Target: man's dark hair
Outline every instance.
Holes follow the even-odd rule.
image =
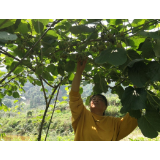
[[[96,96],[100,96],[104,101],[106,106],[108,107],[109,104],[108,101],[104,95],[100,94],[94,94],[96,95],[92,95],[90,98],[90,103],[92,99]],[[105,110],[103,113],[103,117],[105,114]]]

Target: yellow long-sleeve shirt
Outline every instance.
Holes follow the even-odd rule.
[[[83,102],[79,93],[80,92],[75,92],[71,90],[69,96],[70,101],[69,102],[70,107],[72,115],[72,125],[74,130],[75,136],[75,141],[117,141],[125,137],[133,131],[137,126],[137,119],[131,117],[128,112],[123,118],[117,118],[109,116],[100,116],[90,112],[83,104]]]

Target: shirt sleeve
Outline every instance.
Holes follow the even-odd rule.
[[[81,96],[79,92],[76,92],[71,90],[69,94],[69,105],[71,110],[72,116],[72,125],[75,132],[76,130],[76,128],[79,120],[81,116],[81,114],[85,109],[84,104],[83,106],[83,102]]]
[[[130,116],[128,112],[124,117],[120,118],[116,118],[117,122],[118,132],[117,137],[117,141],[122,139],[128,135],[138,126],[137,119],[133,117]]]

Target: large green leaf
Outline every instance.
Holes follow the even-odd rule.
[[[69,76],[69,80],[72,81],[73,81],[75,75],[73,74],[75,73],[71,73]]]
[[[47,80],[49,81],[53,81],[54,79],[52,75],[51,77],[51,74],[49,72],[45,71],[42,73],[42,77]]]
[[[0,29],[8,27],[12,25],[16,22],[16,19],[0,19]]]
[[[120,100],[121,99],[122,99],[124,91],[123,87],[119,85],[112,88],[112,94],[118,94]]]
[[[149,64],[147,66],[148,69],[147,74],[150,79],[152,82],[156,81],[160,81],[160,64],[159,63],[155,61],[153,61],[149,62]]]
[[[121,113],[125,113],[131,110],[137,110],[146,108],[147,94],[147,93],[144,88],[139,88],[133,89],[135,88],[128,86],[130,87],[125,88],[125,91],[124,92],[121,100],[123,108],[122,106],[121,111]]]
[[[47,33],[47,35],[53,36],[54,37],[58,37],[57,33],[55,33],[57,32],[53,30],[49,30]]]
[[[148,90],[147,91],[147,98],[151,106],[156,109],[159,108],[160,110],[160,99],[152,92]]]
[[[43,70],[44,66],[37,66],[35,72],[37,75],[41,75],[43,72]]]
[[[107,81],[106,83],[105,79],[98,74],[96,74],[93,79],[95,84],[95,85],[93,89],[93,90],[95,94],[102,93],[102,92],[106,93],[108,90]]]
[[[43,31],[44,27],[43,23],[42,23],[37,20],[32,20],[34,27],[34,28],[37,33],[41,33]]]
[[[44,26],[48,24],[49,23],[49,19],[38,19],[38,21],[42,23]]]
[[[75,62],[73,61],[68,61],[66,65],[65,66],[65,71],[69,72],[73,72],[75,68]]]
[[[145,20],[143,19],[134,19],[132,23],[131,22],[132,27],[136,27],[145,23]]]
[[[24,68],[20,66],[18,66],[14,71],[15,74],[19,74],[20,72],[24,71]]]
[[[145,63],[143,61],[139,61],[139,62],[134,63],[132,67],[128,67],[128,75],[130,80],[135,86],[140,87],[144,87],[145,84],[149,79],[146,73],[147,71],[147,67]]]
[[[94,32],[90,34],[87,38],[88,41],[92,39],[97,39],[98,37],[98,33],[99,32],[95,31]]]
[[[139,110],[130,110],[129,112],[130,116],[135,118],[138,119],[141,117],[141,111]]]
[[[158,32],[150,32],[140,31],[139,30],[138,35],[146,37],[154,38],[155,39],[159,39],[160,37],[158,34]]]
[[[25,34],[30,31],[28,27],[28,24],[26,23],[22,23],[22,21],[19,25],[17,30],[16,31],[21,33],[24,34]]]
[[[121,19],[107,19],[107,22],[111,25],[116,25],[124,23],[123,22],[123,20]]]
[[[126,38],[124,41],[125,44],[126,42],[127,46],[131,46],[132,48],[137,49],[141,43],[145,41],[145,38],[142,38],[138,36],[133,36],[135,37]]]
[[[41,86],[41,84],[42,86],[41,81],[37,80],[34,80],[35,84],[38,84],[36,85]]]
[[[108,49],[107,49],[101,52],[100,56],[95,59],[95,62],[101,64],[105,63],[106,62],[107,62],[113,65],[121,65],[125,63],[127,59],[127,53],[125,49],[121,48],[115,49],[117,50],[113,50],[110,48]]]
[[[0,33],[0,39],[7,40],[12,40],[10,41],[15,40],[17,39],[17,35],[15,34],[11,34],[7,32],[3,31],[1,32]]]
[[[154,58],[155,56],[155,54],[153,50],[152,44],[147,38],[144,43],[142,45],[139,50],[140,50],[143,52],[141,53],[143,58]]]
[[[148,121],[145,116],[142,116],[142,117],[138,119],[138,125],[141,130],[142,134],[146,137],[150,138],[154,138],[158,136],[158,133]]]
[[[155,55],[156,57],[160,57],[160,37],[158,40],[157,38],[157,42],[156,45],[155,44],[153,51],[154,49]]]
[[[87,63],[85,67],[85,71],[88,72],[92,70],[92,65],[89,63]]]
[[[147,120],[152,126],[156,131],[160,132],[160,114],[156,111],[150,111],[145,113],[147,114],[145,116]]]
[[[72,32],[74,34],[87,33],[95,32],[94,31],[95,29],[94,28],[90,28],[84,25],[80,25],[78,26],[73,26],[70,28],[70,32]]]
[[[123,64],[119,66],[119,69],[122,70],[126,68],[129,63],[133,60],[137,59],[141,59],[141,57],[135,50],[131,49],[130,49],[128,50],[127,51],[127,61]]]

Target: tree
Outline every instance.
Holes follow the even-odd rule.
[[[159,61],[160,53],[159,19],[135,19],[131,22],[127,19],[63,19],[59,19],[54,21],[49,19],[35,19],[29,20],[17,19],[7,20],[4,19],[0,21],[0,54],[1,52],[0,60],[2,65],[7,67],[7,73],[0,71],[1,78],[0,81],[1,88],[0,95],[1,102],[5,94],[17,98],[21,95],[18,93],[24,91],[23,86],[28,80],[34,85],[42,86],[46,107],[40,128],[38,139],[40,141],[42,127],[51,101],[60,85],[70,85],[73,79],[77,60],[83,60],[87,55],[88,59],[88,63],[83,74],[83,80],[82,85],[88,84],[92,83],[94,85],[92,93],[106,93],[109,89],[113,93],[118,95],[122,104],[121,112],[125,113],[129,111],[130,115],[138,119],[138,125],[144,136],[151,138],[155,138],[160,130],[160,114],[159,116],[160,102],[159,95],[160,65]],[[45,94],[47,91],[43,84],[46,84],[53,89],[50,95]],[[115,82],[115,86],[110,86],[110,82]],[[152,29],[158,29],[152,33]],[[84,92],[80,87],[80,93]],[[1,109],[5,108],[3,103]],[[89,96],[86,100],[87,105]],[[125,89],[121,86],[125,86]]]

